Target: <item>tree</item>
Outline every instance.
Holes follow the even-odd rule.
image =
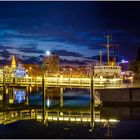
[[[134,71],[136,74],[140,75],[140,45],[137,50],[137,53],[136,60],[132,61],[130,64],[130,70]]]
[[[133,60],[130,64],[130,70],[134,71],[136,74],[140,75],[140,61],[135,60],[134,62]]]
[[[140,61],[140,45],[137,50],[137,54],[136,61]]]

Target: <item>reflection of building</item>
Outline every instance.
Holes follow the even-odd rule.
[[[19,89],[15,89],[14,93],[15,99],[15,103],[21,103],[25,101],[25,99],[26,93],[24,89],[20,89],[19,91]]]
[[[56,74],[59,73],[60,62],[59,57],[59,56],[53,53],[52,54],[44,58],[43,62],[45,69],[47,72],[48,73]]]

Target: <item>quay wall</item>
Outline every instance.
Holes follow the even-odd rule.
[[[139,120],[140,118],[140,107],[102,107],[100,111],[101,118],[116,118],[120,120]]]
[[[140,88],[127,88],[129,89],[124,88],[126,89],[103,89],[99,91],[100,95],[100,100],[103,102],[113,102],[111,103],[116,102],[121,102],[119,103],[124,102],[139,102],[140,104]]]

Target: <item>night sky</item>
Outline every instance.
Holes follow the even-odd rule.
[[[113,56],[113,50],[115,50],[115,55],[120,55],[123,59],[128,60],[135,59],[137,49],[140,45],[140,2],[120,2],[109,2],[81,1],[73,1],[69,2],[65,1],[48,2],[50,1],[42,2],[17,2],[0,2],[0,61],[1,63],[11,59],[11,54],[15,54],[17,59],[25,63],[40,63],[47,50],[60,55],[61,61],[71,63],[79,63],[83,64],[95,60],[99,60],[99,52],[102,51],[105,56],[106,50],[103,44],[105,44],[106,40],[104,36],[108,33],[112,34],[111,44],[117,44],[111,47],[111,52]]]

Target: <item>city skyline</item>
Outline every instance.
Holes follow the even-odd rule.
[[[119,55],[123,58],[127,60],[135,59],[137,49],[140,45],[140,41],[139,26],[140,21],[137,16],[140,12],[139,8],[140,4],[139,2],[98,2],[92,1],[84,2],[78,2],[74,1],[68,2],[60,2],[62,1],[52,2],[48,1],[44,2],[17,2],[0,2],[0,60],[2,61],[11,59],[11,55],[14,54],[21,60],[24,60],[24,62],[40,62],[47,51],[49,51],[58,54],[60,57],[62,62],[79,62],[84,63],[99,59],[99,52],[102,51],[104,56],[106,53],[106,48],[102,45],[106,43],[105,34],[109,32],[112,36],[111,43],[119,45]],[[114,48],[112,46],[111,50]]]

